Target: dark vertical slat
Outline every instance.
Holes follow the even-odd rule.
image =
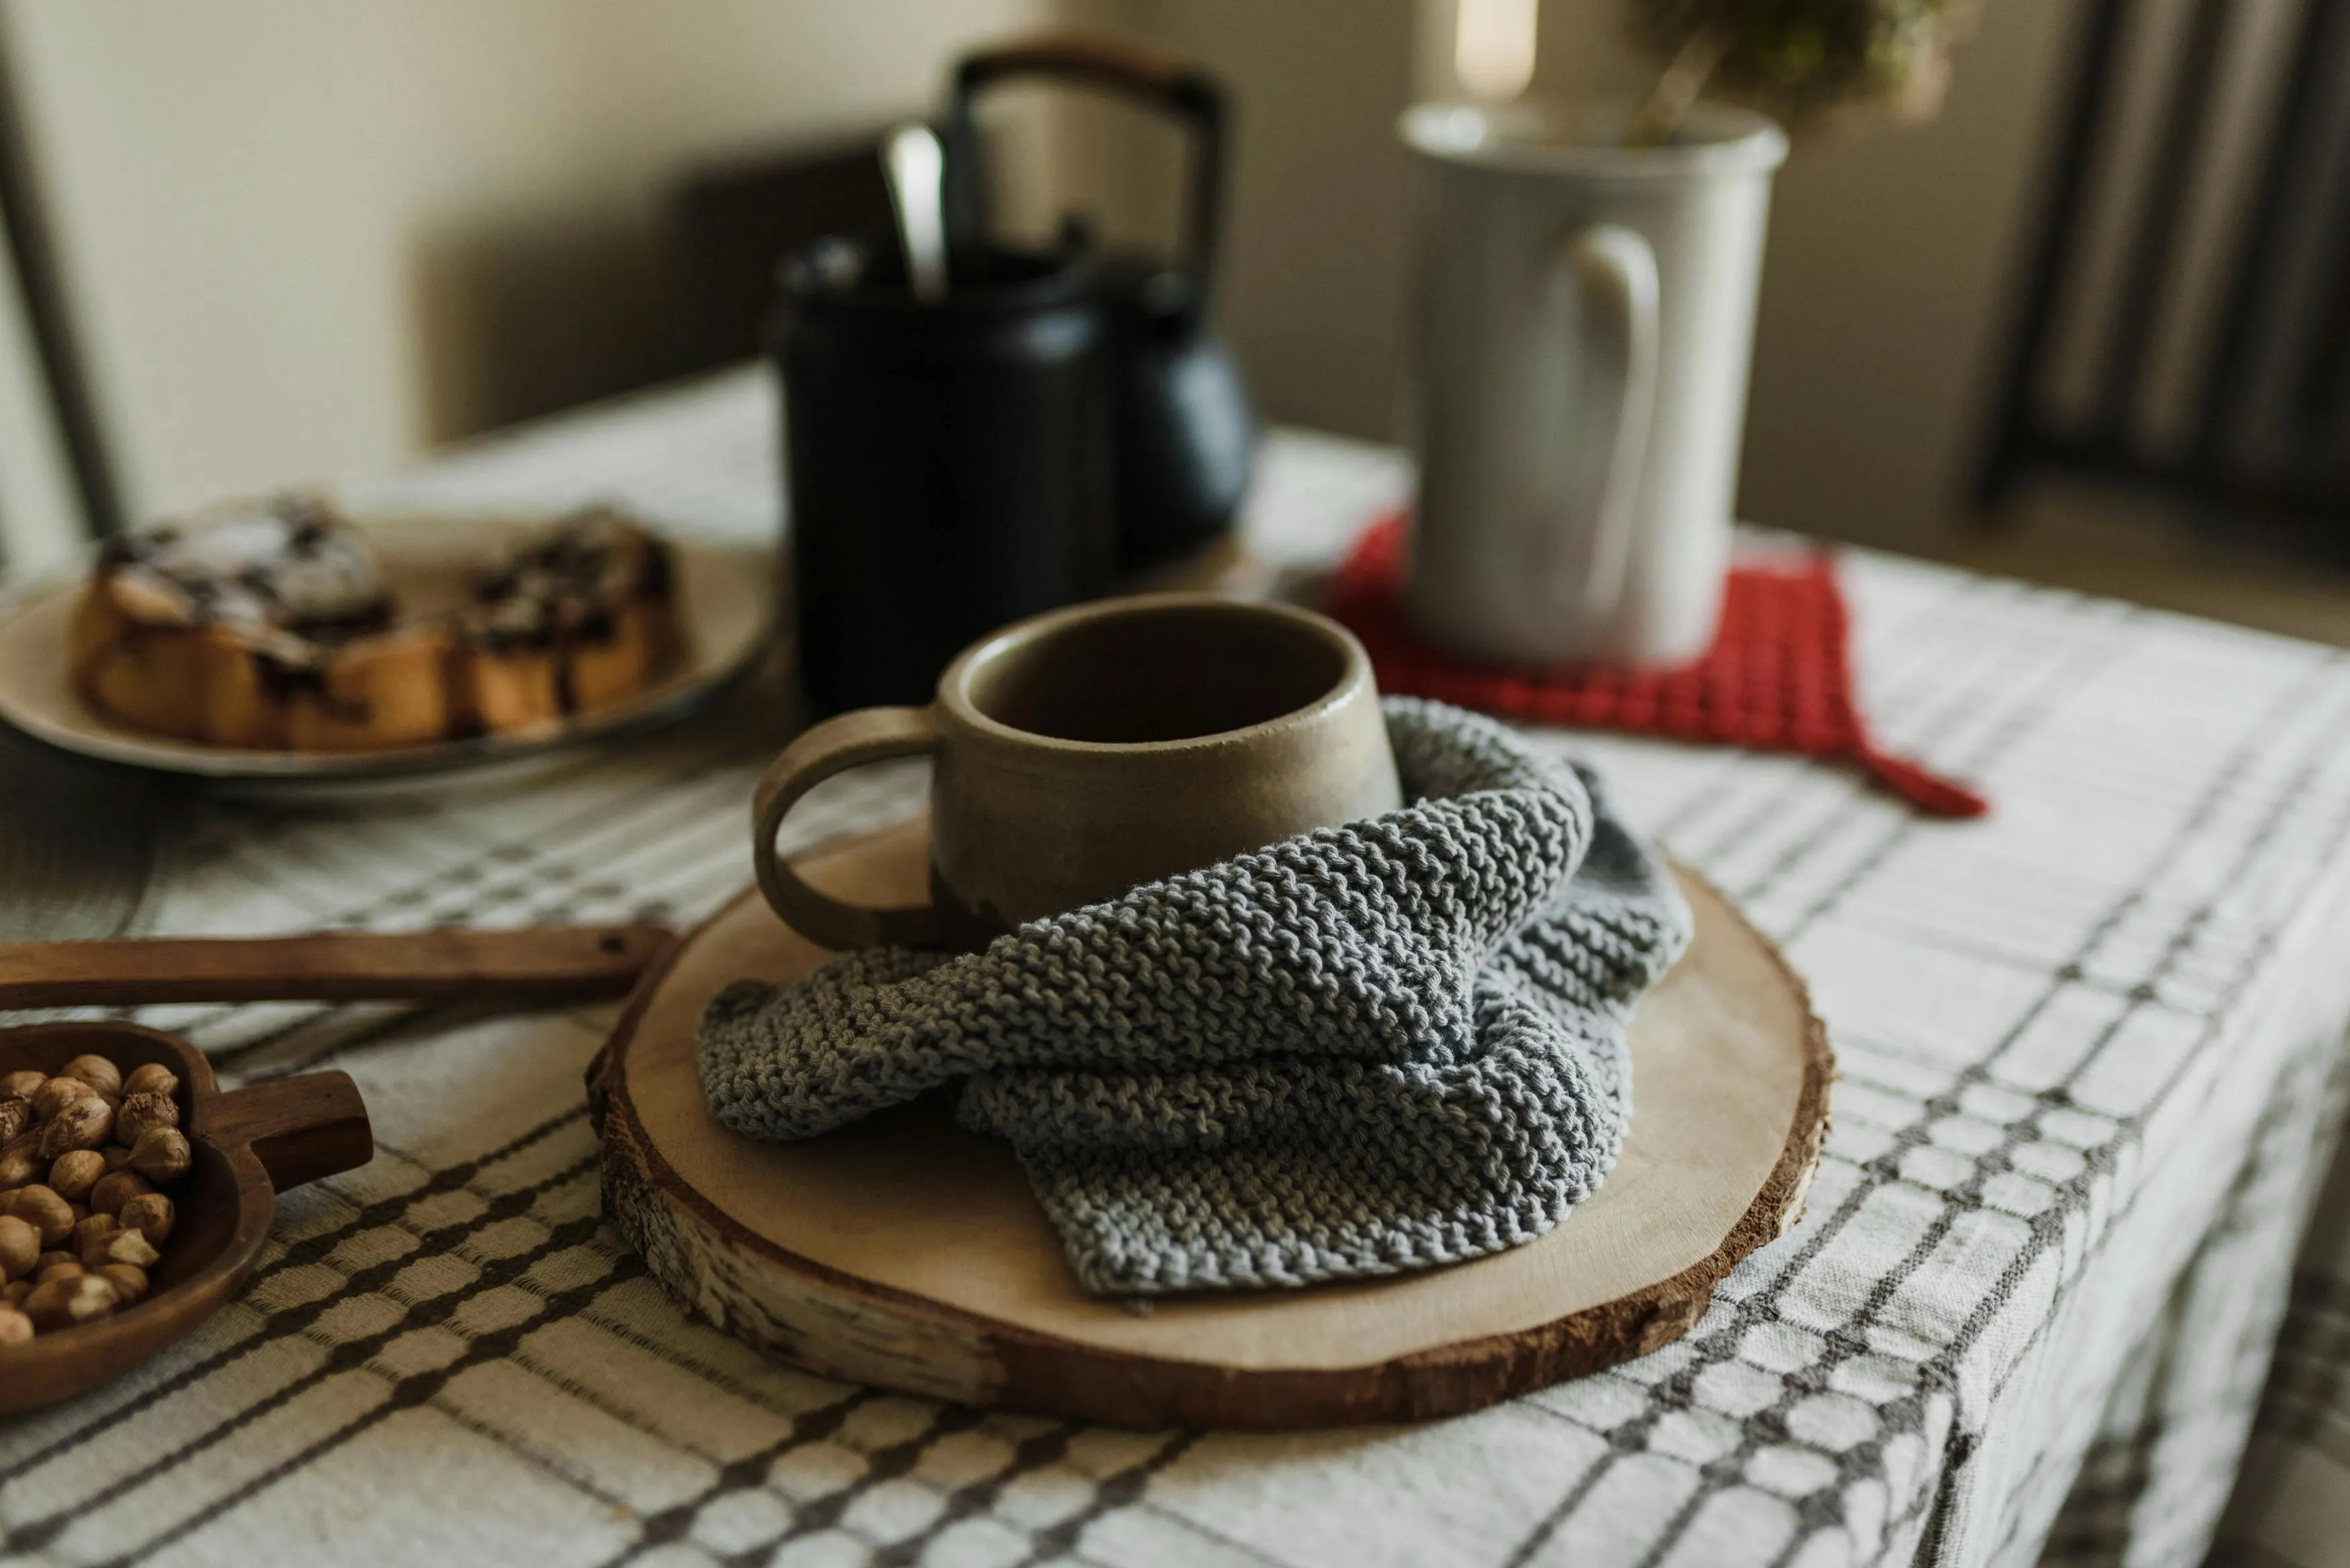
[[[2262,301],[2274,283],[2285,238],[2285,202],[2301,161],[2295,153],[2307,143],[2307,126],[2342,0],[2306,0],[2287,77],[2275,110],[2253,201],[2244,221],[2221,316],[2205,372],[2195,427],[2191,468],[2207,489],[2219,487],[2228,465],[2227,444],[2232,415],[2246,388]]]
[[[2350,44],[2350,0],[2304,0],[2263,137],[2251,199],[2234,231],[2218,321],[2198,371],[2193,423],[2185,452],[2153,452],[2133,429],[2140,383],[2168,303],[2191,175],[2216,112],[2217,67],[2231,7],[2225,0],[2194,0],[2165,88],[2114,313],[2102,346],[2092,417],[2077,425],[2054,418],[2038,398],[2064,292],[2078,265],[2083,199],[2105,136],[2122,34],[2145,12],[2123,10],[2126,0],[2085,0],[2074,92],[2041,216],[1975,493],[1987,510],[2022,473],[2044,467],[2199,498],[2217,515],[2251,514],[2326,529],[2322,545],[2350,512],[2350,174],[2306,192],[2307,175],[2343,131],[2325,105],[2327,90],[2343,91]],[[2239,410],[2272,339],[2295,350],[2294,407],[2281,420],[2296,450],[2282,461],[2231,451]],[[2322,270],[2314,298],[2287,301],[2296,319],[2282,321],[2272,300],[2304,238],[2314,240]]]
[[[2296,473],[2315,477],[2328,465],[2337,415],[2350,375],[2350,207],[2345,207],[2337,189],[2332,212],[2324,215],[2330,280],[2312,330],[2305,335],[2301,362],[2293,378],[2292,466]]]
[[[2345,394],[2350,394],[2350,170],[2337,161],[2326,188],[2313,193],[2308,203],[2318,237],[2320,274],[2328,282],[2306,332],[2300,335],[2303,353],[2293,379],[2292,473],[2294,479],[2322,485],[2338,453],[2334,450]],[[2340,135],[2345,106],[2341,97],[2339,47],[2328,69],[2319,72],[2318,82],[2332,93],[2312,96],[2313,122],[2320,138]],[[2324,146],[2314,137],[2304,140],[2304,145]]]
[[[2227,0],[2198,0],[2180,49],[2157,148],[2147,175],[2147,199],[2107,341],[2107,354],[2092,426],[2103,440],[2126,451],[2136,446],[2131,428],[2137,395],[2157,326],[2156,317],[2175,252],[2196,152],[2208,114],[2226,15]]]
[[[5,35],[0,33],[0,217],[51,407],[88,533],[100,536],[119,532],[122,523],[119,496],[75,336],[60,269],[47,228],[20,115],[13,67]]]
[[[2039,378],[2079,225],[2088,171],[2109,94],[2126,0],[2089,0],[2076,36],[2061,141],[2045,180],[2022,296],[2000,379],[1990,431],[1973,490],[1977,507],[1987,513],[2007,494],[2021,462],[2033,447]]]

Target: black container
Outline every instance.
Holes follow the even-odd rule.
[[[1203,296],[1195,279],[1184,273],[1126,265],[1105,267],[1104,289],[1116,377],[1118,420],[1115,504],[1118,570],[1139,573],[1194,553],[1229,533],[1252,476],[1259,425],[1253,403],[1229,349],[1205,326]]]
[[[923,703],[946,663],[967,643],[1004,622],[1088,597],[1106,585],[1116,552],[1111,509],[1113,418],[1107,327],[1097,282],[1082,254],[1035,255],[993,248],[959,256],[948,297],[928,306],[912,299],[898,257],[829,240],[791,262],[774,348],[783,381],[785,463],[802,681],[819,714],[879,703]]]
[[[1228,113],[1223,89],[1212,74],[1179,58],[1118,40],[1062,34],[1025,39],[971,54],[957,64],[946,120],[947,177],[942,193],[951,250],[983,247],[987,202],[975,101],[993,85],[1020,78],[1055,79],[1107,92],[1174,118],[1191,141],[1184,234],[1176,255],[1167,264],[1128,258],[1099,269],[1109,317],[1118,397],[1116,498],[1118,564],[1121,572],[1137,573],[1192,554],[1229,532],[1251,478],[1259,421],[1237,362],[1209,324],[1209,306],[1223,201]]]

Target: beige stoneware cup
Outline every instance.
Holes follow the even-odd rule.
[[[943,674],[930,706],[862,709],[816,724],[784,751],[760,782],[754,806],[755,867],[766,899],[795,930],[827,948],[973,946],[1022,922],[1121,895],[1137,885],[1208,865],[1314,828],[1357,820],[1399,807],[1401,794],[1369,661],[1360,644],[1339,624],[1304,609],[1190,593],[1118,598],[1047,613],[1007,627],[965,649]],[[931,836],[932,904],[882,910],[843,904],[807,885],[775,850],[775,833],[792,805],[821,780],[858,765],[920,753],[933,756]]]

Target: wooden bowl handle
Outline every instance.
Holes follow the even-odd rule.
[[[249,1145],[278,1191],[365,1165],[371,1159],[374,1147],[369,1119],[354,1081],[343,1071],[329,1071],[261,1083],[218,1095],[203,1102],[195,1117],[194,1136],[221,1147]]]

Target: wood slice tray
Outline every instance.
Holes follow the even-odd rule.
[[[764,1144],[726,1132],[706,1110],[694,1064],[693,1030],[705,1003],[722,985],[743,977],[789,980],[828,956],[783,926],[754,891],[723,909],[644,979],[588,1077],[600,1132],[606,1210],[686,1311],[813,1372],[941,1398],[1143,1428],[1179,1424],[1269,1428],[1430,1417],[1465,1411],[1656,1350],[1689,1331],[1731,1266],[1798,1220],[1826,1126],[1833,1056],[1799,978],[1717,890],[1676,867],[1697,917],[1692,948],[1640,1005],[1632,1024],[1636,1109],[1624,1152],[1600,1192],[1538,1241],[1493,1257],[1397,1279],[1285,1292],[1232,1293],[1124,1303],[1082,1293],[1007,1144],[962,1131],[939,1112],[908,1108],[800,1144]],[[919,821],[837,846],[800,863],[808,879],[845,898],[875,905],[914,903],[927,895],[924,829]]]

